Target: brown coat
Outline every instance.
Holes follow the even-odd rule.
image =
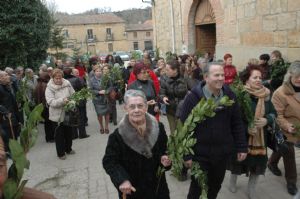
[[[287,132],[288,124],[299,125],[300,125],[300,94],[295,92],[292,86],[289,82],[284,82],[274,93],[272,98],[272,102],[276,110],[278,115],[277,120],[279,125],[284,132],[290,142],[295,142],[299,140],[299,138],[295,137]]]

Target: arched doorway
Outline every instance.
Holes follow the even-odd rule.
[[[209,0],[200,0],[200,1],[197,8],[195,16],[195,32],[196,50],[202,53],[207,52],[209,52],[213,54],[215,53],[216,39],[216,22],[214,12]]]

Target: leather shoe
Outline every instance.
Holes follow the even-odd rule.
[[[282,176],[282,174],[280,170],[277,165],[272,164],[268,164],[267,166],[272,173],[276,176]]]
[[[82,139],[90,137],[90,135],[86,134],[85,136],[79,137],[79,139]]]
[[[291,183],[288,183],[287,186],[288,193],[292,195],[296,195],[298,191],[298,190],[295,184]]]
[[[64,156],[60,156],[59,159],[62,160],[66,160],[66,155],[62,155]]]

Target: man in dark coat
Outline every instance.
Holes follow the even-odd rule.
[[[85,109],[84,111],[85,105],[85,101],[81,101],[78,106],[80,118],[80,123],[78,127],[73,127],[72,132],[73,130],[73,136],[74,139],[78,138],[78,131],[79,133],[79,137],[80,139],[89,138],[87,137],[91,136],[86,133],[85,122]],[[68,67],[64,68],[64,78],[68,80],[69,81],[76,92],[81,90],[81,89],[85,87],[85,86],[80,79],[80,78],[73,75],[72,74],[72,68]]]
[[[224,178],[227,160],[235,147],[238,152],[237,160],[241,161],[245,159],[247,154],[247,143],[239,107],[237,103],[235,103],[229,107],[219,107],[215,110],[216,114],[213,118],[209,118],[202,122],[196,125],[194,136],[197,141],[193,149],[195,154],[187,155],[184,159],[187,167],[191,167],[193,161],[197,161],[203,170],[207,172],[208,199],[215,199],[217,196]],[[186,97],[182,106],[182,110],[180,115],[180,119],[183,123],[187,118],[192,110],[202,98],[212,98],[215,102],[219,102],[223,96],[227,96],[232,100],[236,101],[234,93],[226,86],[224,86],[224,70],[222,64],[213,62],[205,66],[203,70],[205,80],[194,87]],[[194,178],[192,179],[187,199],[198,199],[201,193],[201,189]]]
[[[126,114],[113,134],[110,135],[103,160],[103,166],[119,193],[119,198],[127,194],[127,199],[169,199],[169,191],[164,172],[159,177],[157,174],[159,167],[169,169],[171,164],[171,162],[166,154],[167,140],[167,136],[162,124],[157,122],[153,116],[147,113],[147,101],[143,92],[136,90],[128,90],[125,94],[124,98]]]
[[[18,113],[19,112],[16,100],[16,92],[13,88],[11,84],[11,80],[9,75],[5,72],[4,71],[0,71],[0,123],[3,130],[3,138],[5,146],[5,150],[8,151],[8,145],[9,139],[13,138],[17,139],[20,133],[20,119]]]

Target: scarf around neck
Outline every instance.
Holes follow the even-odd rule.
[[[255,125],[253,129],[253,127],[248,127],[249,141],[248,140],[249,149],[249,153],[252,155],[264,155],[266,154],[266,150],[264,138],[264,134],[263,127],[255,127]],[[244,87],[247,92],[258,99],[255,110],[254,119],[256,119],[264,117],[265,113],[265,101],[269,100],[270,94],[270,90],[265,87],[260,88],[262,89],[254,89],[249,86],[250,85],[245,85]]]

